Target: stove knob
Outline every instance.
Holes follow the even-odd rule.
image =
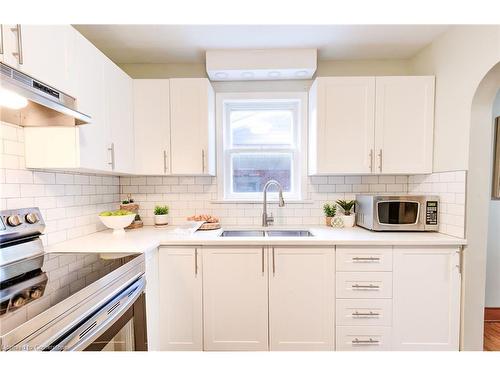
[[[15,309],[16,308],[23,306],[25,304],[26,300],[24,296],[16,296],[12,301],[12,305]]]
[[[31,224],[34,224],[38,222],[39,220],[39,218],[37,214],[35,213],[28,213],[25,217],[26,221]]]
[[[7,218],[7,224],[10,226],[15,227],[21,224],[21,217],[18,215],[12,215]]]

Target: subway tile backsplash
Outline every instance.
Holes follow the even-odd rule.
[[[43,170],[26,170],[24,162],[24,141],[23,128],[5,123],[0,123],[0,209],[9,209],[33,206],[39,206],[47,223],[45,244],[52,244],[105,229],[96,215],[101,211],[118,208],[119,202],[131,194],[140,207],[140,213],[146,225],[153,225],[153,209],[156,204],[169,204],[170,210],[170,224],[178,224],[193,214],[206,213],[219,216],[223,225],[261,225],[262,203],[221,203],[218,198],[216,177],[137,176],[127,177],[47,171]],[[270,203],[270,209],[275,217],[276,224],[291,225],[320,225],[324,223],[322,207],[325,202],[332,202],[338,199],[353,199],[357,193],[394,193],[437,194],[441,200],[441,232],[463,238],[465,229],[465,199],[466,171],[427,174],[426,175],[340,176],[320,176],[308,177],[303,201],[288,202],[284,208],[278,208],[276,203]]]

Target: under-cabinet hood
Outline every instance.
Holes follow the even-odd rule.
[[[91,122],[91,117],[76,110],[76,99],[52,87],[0,62],[0,120],[22,126],[71,126],[87,124]]]

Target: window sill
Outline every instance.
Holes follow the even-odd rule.
[[[227,199],[229,200],[213,200],[209,202],[212,204],[262,204],[264,200],[233,200]],[[285,198],[285,205],[292,204],[313,204],[314,202],[315,201],[309,200],[286,200]],[[269,204],[278,204],[278,200],[267,200],[268,205]]]

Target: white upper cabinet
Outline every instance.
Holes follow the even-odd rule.
[[[375,144],[377,159],[376,163],[378,172],[386,174],[409,173],[432,173],[434,114],[434,76],[399,76],[397,77],[376,77]]]
[[[268,350],[268,279],[266,250],[262,248],[225,248],[219,249],[203,248],[203,294],[204,316],[204,350]]]
[[[3,62],[49,85],[74,97],[73,76],[77,72],[73,71],[74,36],[75,30],[69,25],[3,25],[2,30],[3,52]]]
[[[335,256],[333,248],[273,248],[271,252],[269,262],[270,266],[269,305],[270,350],[334,350],[334,331],[335,321],[334,317],[335,293]]]
[[[131,78],[114,64],[110,60],[106,60],[104,69],[105,73],[105,87],[107,111],[107,122],[108,120],[111,136],[111,156],[112,170],[121,173],[134,173],[134,148],[133,103],[133,83]]]
[[[432,172],[434,99],[434,76],[395,76],[393,77],[320,77],[315,80],[309,92],[309,174],[407,174]]]
[[[395,247],[393,257],[393,350],[458,350],[459,346],[460,312],[460,287],[461,283],[460,266],[460,255],[458,247],[427,248]]]
[[[111,135],[107,116],[104,71],[105,56],[99,51],[85,38],[75,30],[75,69],[78,73],[78,79],[75,80],[75,94],[77,98],[77,106],[79,111],[91,116],[91,123],[78,127],[79,141],[80,167],[91,170],[106,171],[111,171],[111,155],[108,149],[111,142]]]
[[[363,174],[372,172],[372,156],[374,145],[375,77],[323,77],[315,80],[310,90],[309,105],[309,174],[318,174],[341,173],[348,174]]]
[[[135,158],[135,173],[142,175],[161,175],[170,173],[170,103],[169,94],[170,87],[168,79],[134,79],[134,126]]]
[[[170,91],[171,163],[171,173],[178,175],[215,175],[215,102],[214,91],[207,78],[180,78],[178,79],[170,79]]]

